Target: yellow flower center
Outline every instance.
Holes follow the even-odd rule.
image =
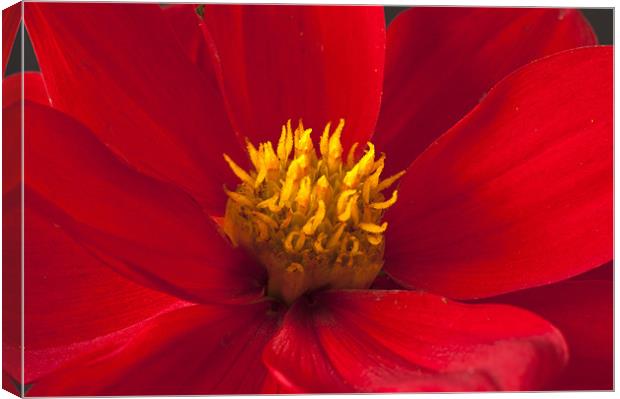
[[[382,267],[385,244],[383,236],[387,228],[387,222],[381,222],[385,210],[397,201],[397,189],[387,196],[382,193],[391,186],[403,175],[403,171],[385,179],[379,178],[384,168],[385,154],[376,158],[375,147],[371,142],[362,157],[356,158],[357,142],[352,146],[345,161],[340,137],[344,127],[343,119],[332,133],[328,122],[320,139],[320,157],[315,151],[311,137],[312,129],[304,129],[302,121],[293,132],[290,121],[283,128],[275,150],[271,142],[262,143],[256,148],[251,142],[247,142],[247,150],[253,169],[247,172],[224,153],[224,158],[241,182],[234,192],[224,188],[229,198],[222,224],[223,230],[235,246],[240,246],[255,256],[267,269],[269,276],[267,294],[290,304],[306,292],[324,288],[368,288]]]

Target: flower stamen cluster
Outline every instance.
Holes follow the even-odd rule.
[[[363,288],[371,283],[382,266],[384,247],[384,235],[388,222],[381,222],[384,212],[397,201],[398,193],[396,189],[387,198],[383,193],[403,175],[404,171],[384,179],[379,178],[384,168],[385,154],[376,157],[374,144],[368,142],[368,148],[362,156],[356,159],[357,142],[352,146],[344,161],[341,137],[344,126],[343,119],[331,133],[331,124],[327,124],[320,139],[318,156],[311,138],[312,129],[305,129],[301,121],[294,131],[289,120],[283,128],[275,150],[271,142],[261,143],[258,148],[248,141],[247,150],[253,169],[247,172],[224,153],[224,159],[241,182],[235,191],[225,190],[229,198],[222,228],[234,245],[240,245],[254,255],[267,267],[270,276],[269,289],[270,293],[288,302],[309,290],[328,286],[342,288]]]

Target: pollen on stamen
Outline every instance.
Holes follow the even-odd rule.
[[[265,266],[269,273],[268,294],[290,303],[304,293],[321,288],[365,288],[370,285],[382,267],[385,241],[383,236],[389,224],[381,221],[385,211],[398,200],[397,189],[384,193],[403,175],[405,171],[381,180],[385,159],[384,153],[377,157],[374,145],[369,142],[366,150],[360,157],[356,157],[357,142],[347,151],[345,160],[341,139],[345,123],[342,118],[333,130],[329,122],[324,128],[317,151],[311,138],[312,129],[306,129],[300,121],[296,129],[292,129],[290,120],[283,126],[275,149],[272,142],[259,143],[258,147],[248,141],[247,150],[252,169],[246,170],[224,153],[224,159],[241,182],[234,190],[224,189],[229,198],[225,215],[220,224],[234,245],[241,246]]]

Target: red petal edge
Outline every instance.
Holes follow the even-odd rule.
[[[405,168],[434,140],[457,122],[483,98],[491,87],[516,69],[534,60],[568,49],[596,44],[597,40],[589,24],[579,10],[554,8],[414,7],[402,13],[390,24],[387,37],[386,72],[382,105],[375,138],[376,148],[387,153],[386,173],[396,172]]]
[[[330,291],[318,294],[309,302],[305,299],[299,300],[287,314],[282,328],[265,350],[264,361],[273,374],[289,389],[307,392],[349,392],[523,390],[540,389],[560,372],[567,359],[566,345],[561,334],[548,322],[524,310],[503,305],[467,305],[449,301],[444,298],[426,293],[405,291],[370,291]]]
[[[570,354],[570,361],[557,382],[549,387],[550,390],[613,390],[613,282],[609,280],[571,280],[543,287],[530,289],[493,298],[488,301],[518,306],[536,313],[553,323],[563,334],[567,342]]]
[[[343,138],[346,147],[357,141],[363,146],[374,131],[382,90],[385,49],[385,21],[382,7],[251,5],[247,6],[204,5],[204,17],[207,39],[215,44],[215,59],[221,72],[221,84],[230,112],[241,136],[256,142],[277,139],[282,125],[290,118],[295,124],[298,118],[303,118],[304,125],[320,132],[327,122],[337,123],[339,117],[347,120]],[[317,131],[313,138],[318,141],[319,135]]]
[[[499,83],[471,113],[433,144],[411,165],[400,186],[399,201],[387,216],[390,223],[386,239],[386,271],[400,283],[455,298],[480,298],[563,280],[598,266],[612,259],[612,139],[612,47],[592,47],[567,51],[530,64]]]
[[[71,239],[67,232],[40,213],[35,205],[31,203],[32,195],[25,194],[25,235],[24,282],[27,295],[24,314],[25,342],[25,382],[28,383],[45,375],[73,357],[118,339],[123,335],[122,330],[135,328],[154,316],[187,304],[177,298],[143,287],[116,273]]]
[[[223,184],[235,185],[237,181],[221,155],[225,152],[235,159],[243,159],[242,150],[230,126],[216,82],[210,81],[186,56],[163,12],[158,4],[122,4],[84,3],[78,4],[30,2],[25,4],[25,22],[54,107],[77,119],[113,151],[142,173],[178,185],[190,193],[212,215],[223,215],[226,198],[221,189]]]
[[[267,371],[261,362],[261,354],[265,344],[273,336],[279,317],[277,312],[272,312],[269,301],[251,305],[215,307],[206,305],[194,306],[168,313],[155,319],[124,343],[112,354],[103,357],[96,351],[77,360],[71,365],[34,385],[30,393],[35,396],[62,395],[177,395],[258,393],[265,382]]]
[[[113,155],[84,127],[65,115],[49,108],[26,101],[25,182],[32,201],[52,220],[68,232],[74,239],[116,270],[142,284],[194,302],[210,301],[225,302],[250,300],[261,296],[264,270],[233,248],[218,233],[210,219],[190,196],[173,186],[139,174]],[[19,114],[17,105],[6,110],[9,115]]]

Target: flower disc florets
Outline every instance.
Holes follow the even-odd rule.
[[[357,143],[352,146],[344,162],[341,140],[344,119],[331,134],[329,122],[320,138],[320,157],[316,154],[311,137],[312,129],[304,129],[301,120],[294,132],[289,121],[284,127],[275,150],[271,142],[261,143],[257,148],[248,141],[247,150],[254,170],[247,172],[225,154],[224,158],[241,181],[235,191],[225,190],[229,198],[223,223],[223,229],[234,245],[239,245],[251,253],[267,268],[269,275],[268,294],[289,303],[308,291],[324,288],[367,288],[381,269],[385,245],[383,236],[387,228],[387,222],[380,222],[385,211],[397,201],[397,189],[387,197],[382,193],[402,176],[403,171],[381,181],[380,176],[384,168],[385,155],[376,158],[374,145],[369,142],[367,151],[356,160]]]

